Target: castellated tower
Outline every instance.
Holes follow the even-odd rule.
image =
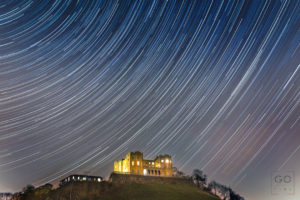
[[[138,152],[131,152],[126,155],[125,159],[120,160],[114,162],[114,172],[116,173],[131,174],[137,175],[152,176],[157,176],[170,177],[173,175],[172,172],[172,163],[171,156],[167,155],[161,155],[157,156],[154,160],[144,160],[143,157],[143,153],[136,151]]]

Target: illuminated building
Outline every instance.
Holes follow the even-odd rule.
[[[143,153],[136,151],[138,152],[131,152],[126,155],[125,159],[120,160],[114,162],[114,172],[117,173],[132,174],[136,175],[155,176],[161,176],[170,177],[173,175],[172,172],[172,163],[171,156],[167,155],[161,155],[157,156],[154,160],[144,160],[143,157]]]
[[[70,182],[100,182],[104,179],[103,178],[99,176],[95,176],[79,175],[71,175],[67,177],[60,181],[60,185],[62,185],[66,184]]]

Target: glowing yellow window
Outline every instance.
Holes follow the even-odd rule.
[[[166,163],[169,163],[169,160],[167,158]]]
[[[132,166],[134,166],[134,161],[132,161]]]
[[[137,161],[137,165],[138,167],[140,163],[138,162],[140,161]]]
[[[152,165],[154,165],[154,162],[152,162]]]
[[[164,160],[161,160],[162,163],[164,163]]]

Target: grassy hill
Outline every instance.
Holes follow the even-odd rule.
[[[113,200],[117,199],[128,200],[188,200],[218,200],[220,199],[211,195],[192,186],[187,185],[171,184],[137,184],[133,183],[119,186],[112,190],[107,192],[103,197],[98,200]]]
[[[206,192],[202,191],[191,185],[183,184],[140,184],[136,183],[124,184],[119,184],[117,185],[109,182],[105,182],[98,183],[78,182],[70,183],[54,190],[44,191],[44,192],[36,190],[32,193],[21,199],[36,200],[41,200],[39,199],[48,200],[220,200],[220,199]]]

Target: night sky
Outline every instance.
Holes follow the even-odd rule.
[[[99,175],[107,178],[113,170],[113,161],[125,157],[127,152],[141,150],[145,158],[152,159],[159,154],[170,154],[173,159],[173,165],[188,174],[195,168],[201,169],[212,179],[229,186],[248,200],[283,199],[270,196],[271,172],[275,170],[291,170],[300,179],[300,1],[273,0],[215,1],[152,1],[49,0],[0,0],[0,192],[16,192],[29,183],[37,186],[48,182],[55,183],[69,174],[82,174]],[[300,195],[300,181],[296,186],[296,194],[285,199],[298,199]]]

